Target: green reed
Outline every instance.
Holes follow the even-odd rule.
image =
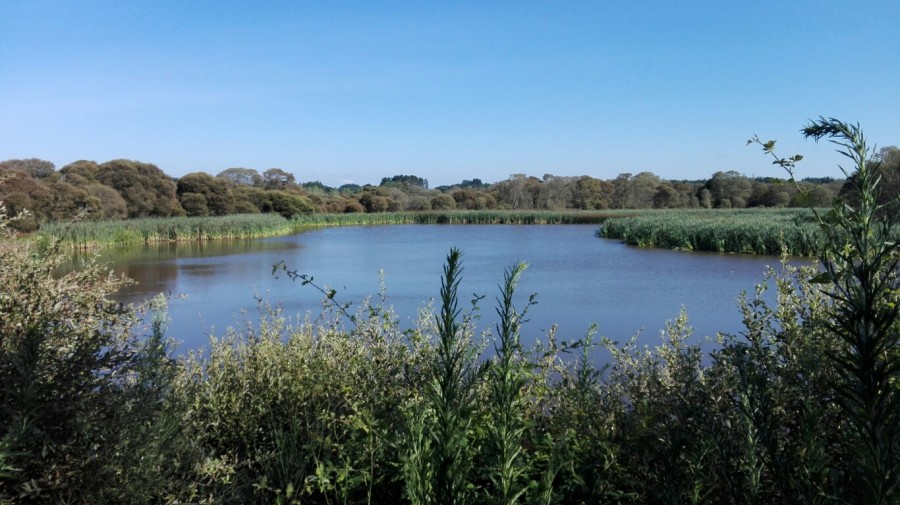
[[[492,210],[488,211],[411,212],[378,213],[366,214],[312,214],[294,217],[293,223],[302,227],[361,225],[412,224],[598,224],[613,216],[629,215],[627,211],[514,211]]]
[[[39,236],[46,239],[54,238],[78,248],[84,248],[101,245],[181,241],[197,241],[246,238],[258,238],[276,235],[289,234],[295,230],[294,223],[276,214],[246,214],[215,217],[192,217],[136,219],[120,221],[86,221],[71,223],[50,223],[42,226]]]
[[[704,251],[772,255],[785,254],[799,256],[810,256],[814,254],[816,240],[819,235],[819,228],[811,211],[804,209],[768,209],[696,210],[683,210],[646,211],[641,214],[607,220],[598,232],[601,237],[619,239],[630,245],[696,251]]]

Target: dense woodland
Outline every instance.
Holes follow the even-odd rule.
[[[31,216],[14,222],[20,231],[35,231],[43,222],[67,220],[79,215],[84,219],[101,220],[180,216],[215,216],[252,213],[277,213],[286,217],[312,213],[365,213],[439,210],[522,210],[688,208],[820,207],[829,205],[847,183],[833,178],[806,178],[796,184],[777,178],[751,178],[734,171],[718,171],[707,180],[664,180],[650,172],[624,173],[609,181],[588,176],[565,177],[546,174],[541,178],[516,173],[506,180],[488,184],[476,179],[430,189],[427,179],[407,174],[383,178],[379,185],[329,187],[317,182],[298,182],[294,174],[276,167],[261,172],[248,168],[229,168],[214,176],[200,171],[173,178],[154,164],[120,159],[98,164],[93,161],[76,161],[58,169],[50,162],[34,158],[0,162],[0,197],[12,217],[28,210]],[[893,146],[880,149],[873,157],[881,162],[884,194],[895,194],[900,183],[900,149]]]

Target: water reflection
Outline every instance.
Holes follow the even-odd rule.
[[[202,348],[210,333],[221,335],[226,327],[257,318],[257,298],[264,298],[284,308],[287,315],[321,312],[321,292],[272,275],[272,265],[283,261],[291,268],[314,277],[318,283],[336,288],[339,301],[358,302],[380,290],[379,270],[383,271],[387,290],[386,304],[396,310],[404,327],[412,325],[418,309],[439,294],[443,262],[450,247],[462,248],[464,272],[460,290],[462,306],[475,295],[484,296],[479,314],[482,328],[491,328],[496,317],[493,309],[504,269],[521,259],[529,264],[521,280],[516,304],[523,306],[531,293],[537,293],[538,304],[531,308],[522,336],[526,343],[545,336],[551,326],[558,325],[560,339],[578,339],[595,322],[601,334],[622,342],[644,327],[643,343],[657,345],[659,330],[685,306],[699,339],[719,331],[736,333],[742,330],[737,298],[741,290],[751,290],[762,278],[767,265],[779,263],[776,258],[639,249],[594,237],[595,225],[542,226],[400,225],[387,226],[329,228],[262,240],[213,242],[110,249],[104,253],[114,269],[139,281],[120,295],[122,301],[135,302],[162,292],[188,297],[170,302],[170,335],[183,342],[183,348]]]

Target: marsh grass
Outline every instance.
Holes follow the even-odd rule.
[[[297,216],[289,220],[275,214],[250,214],[210,217],[151,218],[109,221],[84,221],[44,224],[37,235],[39,242],[46,243],[51,240],[58,240],[64,245],[82,249],[90,249],[98,246],[187,241],[204,241],[228,239],[248,239],[290,234],[306,229],[330,226],[348,226],[412,224],[597,224],[612,216],[629,214],[623,211],[573,211],[561,212],[539,211],[456,211],[452,212],[419,212],[356,214],[309,214]]]
[[[628,211],[564,211],[560,212],[548,211],[451,211],[445,212],[431,211],[429,212],[410,212],[355,214],[310,214],[295,217],[293,222],[299,226],[304,227],[355,225],[419,224],[598,224],[612,216],[628,214]]]
[[[294,224],[277,214],[244,214],[216,217],[197,217],[151,218],[113,221],[82,221],[71,223],[51,223],[44,225],[38,235],[44,241],[53,239],[58,240],[64,245],[80,248],[89,248],[101,245],[110,245],[183,241],[205,241],[212,240],[257,238],[288,234],[295,230]]]
[[[605,222],[597,234],[602,237],[622,240],[625,244],[643,247],[654,247],[680,250],[769,255],[813,256],[816,251],[816,241],[822,235],[811,210],[803,209],[737,209],[727,210],[692,209],[682,210],[646,211],[642,214],[625,217],[612,217]]]

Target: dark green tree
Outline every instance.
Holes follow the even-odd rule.
[[[166,217],[184,215],[184,211],[177,200],[175,183],[161,170],[155,165],[137,161],[118,159],[101,164],[97,173],[97,181],[118,191],[127,204],[128,218],[153,217]]]
[[[235,213],[235,199],[230,183],[225,179],[211,176],[202,172],[188,173],[177,181],[176,192],[188,215],[209,215],[220,216]],[[184,196],[189,194],[202,195],[206,203],[206,214],[192,214],[184,204]]]

